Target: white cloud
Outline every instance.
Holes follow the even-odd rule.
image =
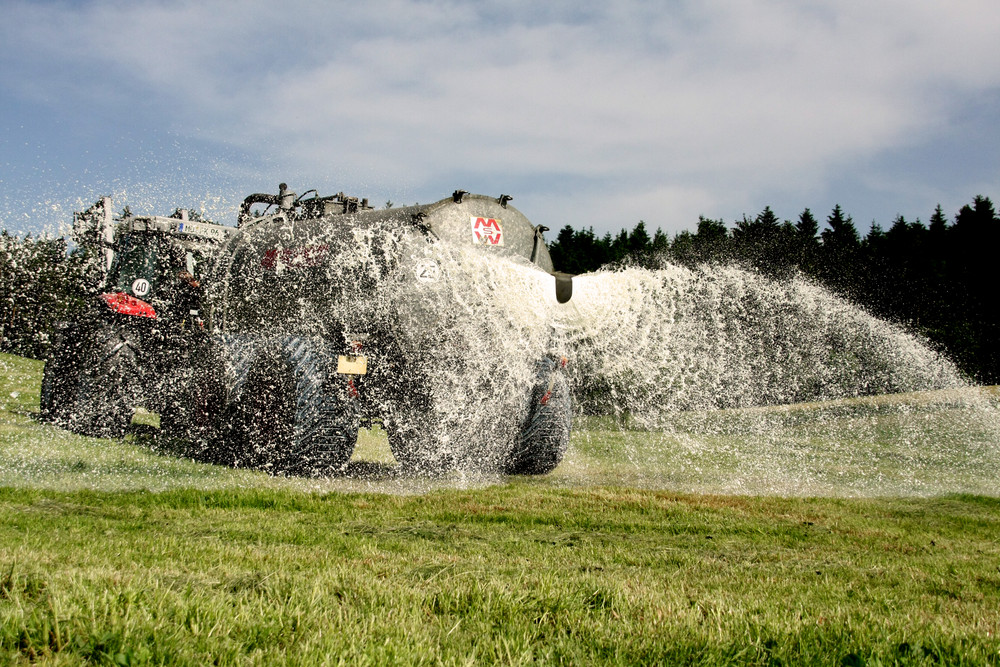
[[[991,0],[902,0],[802,2],[754,0],[740,2],[488,3],[388,0],[365,3],[106,2],[80,4],[18,4],[7,10],[6,42],[24,51],[33,71],[72,87],[74,95],[106,106],[137,98],[143,113],[174,131],[230,145],[252,153],[272,153],[276,166],[319,178],[383,178],[418,193],[437,191],[456,173],[489,174],[501,182],[523,174],[580,180],[580,192],[567,194],[567,201],[596,185],[677,221],[675,229],[693,226],[692,209],[708,214],[738,206],[759,211],[762,191],[815,192],[834,169],[919,140],[944,126],[966,95],[1000,87],[1000,6]],[[613,208],[600,212],[615,227],[650,215]],[[19,81],[7,74],[4,88],[37,96],[42,84]],[[578,212],[589,224],[601,224],[592,208]],[[73,77],[60,76],[64,64]]]

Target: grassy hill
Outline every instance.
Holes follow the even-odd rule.
[[[961,441],[988,466],[989,419],[962,425],[964,397],[912,396],[823,405],[710,415],[684,415],[668,430],[653,434],[598,421],[582,424],[564,467],[543,479],[448,478],[430,481],[408,480],[393,474],[380,434],[366,433],[354,479],[299,481],[201,465],[156,453],[142,429],[122,442],[82,438],[36,422],[39,363],[0,355],[0,662],[54,664],[594,664],[997,664],[1000,660],[1000,503],[986,476],[954,461]],[[767,445],[799,448],[766,461],[788,463],[832,449],[812,477],[825,498],[772,495],[705,493],[740,478],[726,472]],[[838,460],[853,475],[866,459],[871,472],[907,481],[947,472],[953,489],[981,485],[986,495],[948,493],[949,485],[906,487],[908,497],[843,497],[873,488],[834,484]],[[866,458],[847,453],[847,440],[861,433]],[[902,472],[913,459],[924,463],[918,476]],[[746,471],[781,477],[758,462]],[[918,440],[913,454],[897,439]],[[874,465],[872,455],[880,446],[889,448]]]

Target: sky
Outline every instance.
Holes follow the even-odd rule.
[[[979,194],[1000,200],[1000,4],[994,0],[681,0],[524,1],[370,0],[363,2],[177,0],[4,1],[0,34],[0,228],[18,232],[59,232],[73,214],[105,195],[136,213],[167,215],[180,206],[232,225],[242,197],[288,183],[292,190],[368,197],[375,205],[429,203],[460,189],[483,194],[511,194],[519,211],[556,232],[565,225],[613,233],[644,220],[649,230],[695,230],[700,215],[730,223],[770,206],[781,219],[795,220],[807,206],[822,220],[839,203],[864,234],[874,220],[887,229],[897,215],[926,221],[939,203],[950,217]]]

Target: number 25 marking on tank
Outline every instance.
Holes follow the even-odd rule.
[[[140,278],[133,281],[131,288],[134,295],[139,297],[147,295],[150,290],[150,283],[146,279]]]
[[[415,269],[415,277],[419,282],[430,283],[437,282],[440,277],[440,267],[433,259],[425,259],[418,262]]]

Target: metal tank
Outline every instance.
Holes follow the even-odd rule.
[[[216,384],[202,383],[197,404],[221,406],[213,432],[200,438],[203,454],[212,460],[282,473],[322,474],[345,469],[355,444],[359,424],[377,420],[386,428],[395,459],[406,468],[430,473],[456,464],[455,451],[442,453],[436,440],[434,371],[421,364],[442,333],[465,324],[455,318],[497,317],[481,304],[457,311],[448,301],[463,293],[461,281],[473,282],[496,261],[516,268],[526,299],[567,301],[572,287],[568,277],[554,272],[543,231],[510,204],[511,196],[491,197],[460,192],[432,204],[373,210],[364,201],[342,195],[298,197],[282,184],[277,195],[259,194],[248,196],[240,210],[239,227],[217,254],[210,282],[208,320],[215,335]],[[507,399],[515,406],[516,434],[506,434],[498,456],[487,467],[510,474],[544,474],[559,464],[568,442],[571,412],[570,396],[560,361],[542,341],[526,350],[532,373]]]

